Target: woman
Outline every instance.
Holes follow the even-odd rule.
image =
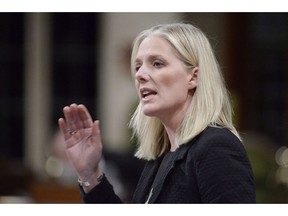
[[[252,170],[240,137],[233,125],[229,99],[219,67],[210,44],[205,35],[197,28],[189,24],[177,23],[173,24],[159,25],[140,33],[134,42],[131,59],[131,69],[140,101],[130,123],[139,142],[139,147],[136,153],[137,158],[146,159],[147,163],[140,178],[132,200],[133,203],[255,203],[255,190]],[[93,122],[85,106],[73,104],[63,108],[65,119],[59,119],[59,126],[65,138],[67,154],[79,176],[79,182],[83,199],[87,203],[117,203],[122,202],[114,192],[112,186],[98,166],[102,153],[102,147],[99,121]]]

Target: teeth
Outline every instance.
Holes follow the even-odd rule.
[[[153,94],[153,92],[148,91],[144,91],[142,94],[142,95],[144,98],[148,96]]]
[[[145,91],[142,93],[143,97],[149,96],[148,95],[151,93],[149,91]]]
[[[150,95],[155,94],[155,92],[147,90],[146,90],[142,92],[142,97],[144,98],[149,96]]]
[[[149,94],[148,90],[147,92],[146,90],[144,93],[143,91],[143,96],[145,96]]]

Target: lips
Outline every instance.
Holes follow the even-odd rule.
[[[141,88],[140,90],[140,94],[142,99],[146,99],[150,97],[148,96],[155,95],[157,94],[157,92],[151,89],[147,88]]]

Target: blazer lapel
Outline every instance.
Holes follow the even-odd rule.
[[[133,196],[132,202],[135,203],[145,203],[146,199],[147,200],[149,193],[151,189],[151,186],[154,180],[156,174],[161,163],[163,157],[159,157],[158,159],[150,161],[147,162],[143,170],[140,178]]]
[[[152,186],[151,191],[150,189],[149,199],[147,203],[154,203],[161,191],[164,184],[166,178],[168,174],[175,166],[176,162],[183,159],[186,154],[188,150],[191,145],[187,144],[183,145],[181,145],[178,150],[175,153],[174,152],[170,161],[168,161],[168,164],[164,170],[163,169],[161,173],[158,172],[155,179]],[[158,171],[159,165],[158,166],[157,171]]]

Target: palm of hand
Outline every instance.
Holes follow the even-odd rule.
[[[75,134],[66,140],[66,152],[68,157],[77,171],[78,173],[89,172],[89,170],[94,171],[96,170],[100,161],[102,153],[102,147],[100,137],[98,137],[94,134],[92,134],[92,128],[85,128],[80,130]]]
[[[67,156],[71,162],[79,176],[89,176],[93,173],[98,169],[98,165],[101,159],[102,153],[102,149],[101,136],[99,126],[99,121],[93,122],[91,117],[88,111],[84,105],[79,105],[73,104],[68,107],[64,107],[63,112],[64,112],[65,120],[62,118],[59,119],[59,127],[61,131],[64,136],[66,152]]]

